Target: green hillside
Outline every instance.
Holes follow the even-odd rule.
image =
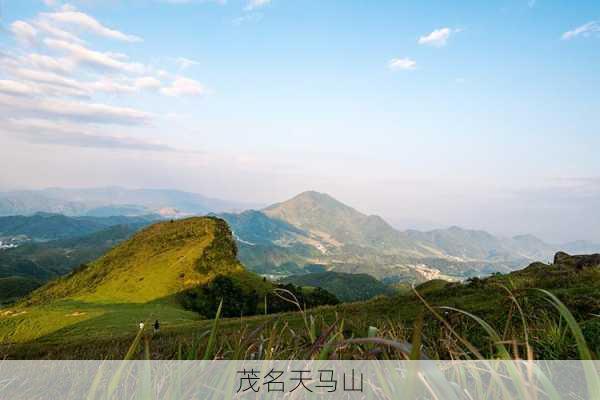
[[[227,275],[245,273],[244,269],[236,258],[236,247],[225,222],[215,218],[202,218],[198,217],[172,222],[163,222],[157,223],[137,233],[129,240],[119,245],[96,261],[68,276],[54,281],[37,291],[27,300],[28,304],[46,303],[56,299],[73,299],[79,301],[97,303],[145,303],[167,297],[190,288],[204,284],[220,274]]]
[[[229,359],[305,359],[319,357],[329,344],[337,350],[330,357],[346,359],[403,358],[402,354],[387,346],[377,346],[373,343],[349,346],[347,340],[374,335],[398,343],[420,343],[420,350],[432,359],[466,359],[498,357],[498,341],[471,317],[456,310],[462,310],[484,320],[500,337],[511,358],[558,359],[578,359],[581,350],[565,321],[546,295],[534,289],[546,289],[559,298],[574,316],[594,358],[600,354],[600,319],[600,256],[572,256],[558,254],[553,264],[534,263],[523,270],[462,283],[434,280],[416,287],[422,299],[410,291],[389,297],[383,296],[364,302],[349,303],[284,314],[221,319],[215,339],[215,357]],[[164,322],[164,331],[158,337],[146,336],[153,359],[174,359],[182,352],[187,357],[203,357],[214,321],[199,319],[196,314],[155,302],[140,304],[90,305],[86,308],[70,303],[59,302],[47,307],[12,309],[10,316],[0,312],[0,338],[5,345],[0,345],[0,357],[13,358],[97,359],[101,358],[120,359],[127,352],[136,334],[138,320],[157,318]],[[45,327],[66,319],[81,321],[48,331]],[[144,358],[144,346],[139,347],[136,357]],[[45,328],[45,334],[31,334]]]
[[[51,282],[35,291],[15,306],[0,313],[0,343],[22,342],[45,336],[90,329],[95,335],[110,334],[121,329],[125,332],[135,328],[138,321],[156,318],[171,326],[196,320],[201,317],[196,313],[184,310],[177,295],[210,282],[218,276],[229,276],[241,289],[250,288],[263,296],[270,284],[257,276],[247,272],[236,258],[237,252],[234,241],[227,225],[223,220],[209,217],[197,218],[157,223],[142,230],[95,261],[76,269],[68,275]]]
[[[290,283],[302,287],[318,287],[324,289],[333,294],[340,300],[344,302],[360,301],[367,300],[380,295],[394,295],[395,291],[380,281],[369,275],[365,274],[354,274],[334,272],[321,272],[295,276],[290,276],[281,282]]]

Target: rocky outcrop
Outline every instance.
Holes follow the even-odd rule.
[[[554,258],[554,264],[559,265],[571,267],[580,270],[588,268],[600,267],[600,254],[584,255],[570,255],[564,252],[557,252]]]

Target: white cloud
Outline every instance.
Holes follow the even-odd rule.
[[[93,67],[128,73],[142,73],[146,70],[142,64],[136,63],[132,63],[121,61],[121,57],[114,55],[116,54],[98,52],[90,49],[82,45],[61,40],[47,38],[43,41],[49,48],[67,53],[75,63],[88,65]]]
[[[156,78],[149,76],[144,76],[146,77],[141,77],[136,79],[134,83],[135,87],[139,89],[147,90],[152,89],[159,89],[161,86],[161,81]]]
[[[562,36],[562,40],[567,40],[575,38],[578,36],[589,37],[596,34],[600,34],[600,23],[597,21],[592,21],[585,24],[575,28],[572,30],[565,32]]]
[[[22,21],[16,21],[11,24],[10,29],[13,34],[19,43],[26,45],[32,45],[36,40],[37,34],[37,30],[33,26],[26,22]]]
[[[64,58],[58,59],[45,55],[35,53],[31,53],[22,57],[23,62],[31,65],[44,71],[51,71],[57,73],[63,74],[67,74],[73,71],[74,65],[69,59]]]
[[[249,11],[257,9],[265,6],[272,2],[270,1],[272,0],[249,0],[247,5],[245,8],[245,10]]]
[[[81,44],[85,43],[82,39],[71,33],[57,27],[47,20],[37,18],[33,23],[35,27],[49,35],[62,40]]]
[[[11,80],[0,80],[0,94],[6,94],[12,96],[31,96],[40,92],[34,87],[28,84]]]
[[[169,87],[162,88],[160,92],[165,95],[170,96],[176,97],[185,96],[195,96],[205,94],[206,90],[202,84],[194,80],[188,78],[182,77],[177,77],[172,83]]]
[[[76,96],[88,96],[90,93],[81,82],[73,79],[64,77],[55,73],[48,71],[23,68],[18,68],[12,71],[14,76],[31,83],[35,83],[38,88],[49,94]]]
[[[108,28],[92,17],[69,6],[65,6],[59,11],[42,14],[42,18],[46,18],[63,25],[72,25],[84,30],[91,32],[97,35],[112,39],[128,42],[139,42],[143,40],[136,36],[126,34],[116,30]]]
[[[239,26],[245,23],[253,22],[257,22],[261,20],[263,16],[262,13],[254,12],[250,12],[252,13],[247,13],[238,17],[234,18],[232,21],[233,25]]]
[[[449,38],[453,33],[459,32],[459,30],[454,30],[446,27],[444,28],[436,29],[427,35],[423,36],[418,39],[418,43],[424,45],[429,45],[437,47],[442,47],[446,45]]]
[[[107,135],[100,132],[94,127],[90,125],[86,125],[37,119],[16,119],[12,118],[6,121],[5,129],[11,132],[18,133],[20,137],[32,143],[41,144],[48,144],[81,147],[134,150],[143,151],[174,151],[176,150],[164,144],[141,140],[122,135]]]
[[[394,58],[388,63],[388,67],[392,70],[414,70],[416,67],[416,61],[413,60],[409,58]]]
[[[27,21],[14,21],[10,27],[17,44],[0,52],[0,125],[4,130],[28,142],[86,147],[170,151],[175,150],[163,144],[143,141],[125,136],[114,135],[114,125],[121,126],[124,131],[155,121],[157,116],[144,110],[111,103],[112,98],[100,100],[96,97],[101,94],[134,96],[144,91],[152,91],[165,96],[197,96],[208,92],[198,81],[131,60],[125,53],[107,50],[97,51],[91,41],[87,43],[77,36],[77,32],[90,32],[103,37],[130,42],[140,39],[106,27],[93,18],[69,6],[62,6],[56,2],[57,11],[42,13]],[[176,60],[180,72],[199,62],[183,57]]]
[[[197,61],[193,60],[183,57],[180,57],[175,60],[180,70],[184,70],[196,65],[197,65],[201,64]]]
[[[53,98],[25,98],[0,95],[0,103],[5,110],[10,110],[12,114],[16,113],[35,116],[36,118],[51,119],[62,119],[81,122],[89,122],[106,124],[127,125],[135,125],[144,124],[150,121],[152,115],[148,113],[134,109],[125,107],[117,107],[109,105],[97,103],[89,103],[65,100]]]

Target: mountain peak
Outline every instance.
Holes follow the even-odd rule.
[[[364,218],[365,216],[352,208],[344,204],[327,194],[314,191],[305,191],[284,202],[274,204],[268,207],[263,210],[268,216],[280,219],[300,227],[306,227],[315,223],[341,217]]]
[[[314,191],[306,191],[286,201],[265,208],[263,212],[270,217],[284,221],[296,227],[309,232],[323,242],[338,246],[342,244],[353,244],[369,246],[379,246],[383,243],[390,243],[395,240],[397,233],[393,228],[380,218],[372,216],[370,217],[341,202],[327,194]]]
[[[334,204],[338,206],[348,207],[330,195],[326,193],[319,192],[312,190],[308,190],[310,191],[305,191],[284,202],[279,204],[298,202],[312,202],[316,204]]]

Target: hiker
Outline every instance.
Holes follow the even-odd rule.
[[[158,320],[156,320],[154,324],[154,334],[158,334],[160,329],[160,324]]]
[[[140,321],[139,325],[139,329],[142,330],[144,329],[144,325],[145,325],[143,321]]]

